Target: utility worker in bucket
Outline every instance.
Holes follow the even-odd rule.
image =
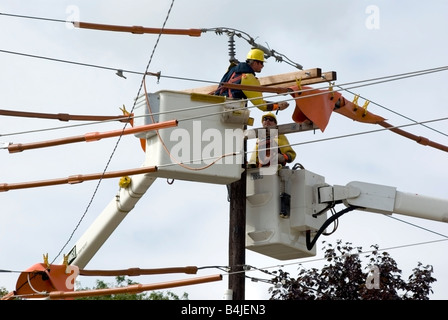
[[[212,94],[217,95],[224,96],[235,99],[250,99],[253,105],[257,106],[258,109],[265,112],[267,111],[282,110],[286,109],[290,105],[285,101],[276,103],[263,100],[263,92],[252,91],[237,89],[223,88],[222,83],[260,86],[260,83],[258,79],[255,75],[255,73],[260,73],[264,65],[265,60],[263,51],[259,49],[251,49],[248,53],[245,62],[240,62],[236,65],[232,64],[222,78],[218,87]]]
[[[296,157],[296,153],[291,146],[286,136],[282,134],[271,136],[271,129],[277,129],[277,120],[276,115],[270,112],[262,115],[262,120],[263,128],[267,128],[265,136],[259,136],[256,143],[254,152],[252,154],[248,166],[250,168],[259,168],[269,166],[271,159],[273,159],[277,156],[279,168],[294,161]],[[274,146],[278,146],[278,148],[272,149],[271,143]]]

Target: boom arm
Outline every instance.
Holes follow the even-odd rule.
[[[357,210],[361,210],[378,213],[390,214],[394,213],[443,222],[448,222],[448,200],[411,193],[397,191],[395,187],[355,181],[349,183],[345,186],[325,186],[317,187],[318,201],[321,204],[325,204],[337,202],[343,202],[347,207],[352,206],[358,207]]]
[[[68,254],[68,260],[69,264],[78,266],[81,270],[84,268],[122,221],[144,194],[156,179],[156,177],[146,174],[139,174],[131,177],[131,183],[125,188],[121,188],[118,194],[112,199],[108,205],[81,237]]]

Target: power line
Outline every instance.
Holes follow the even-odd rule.
[[[73,61],[43,56],[17,52],[5,50],[0,49],[0,52],[10,54],[18,55],[26,57],[47,60],[51,61],[56,62],[71,64],[81,66],[94,68],[106,70],[110,70],[118,72],[138,75],[149,75],[154,76],[158,78],[166,78],[178,80],[192,81],[217,84],[217,81],[211,81],[182,77],[176,76],[162,75],[161,72],[154,73],[150,72],[140,72],[126,69],[110,67],[104,66]]]
[[[37,58],[41,58],[61,62],[78,64],[79,65],[100,68],[108,70],[115,70],[121,73],[124,71],[137,74],[143,74],[138,72],[114,68],[76,62],[39,56],[24,54],[21,55]],[[239,30],[233,29],[232,30],[225,28],[212,28],[203,30],[208,31],[213,31],[218,34],[227,33],[231,33],[240,37],[246,36],[251,44],[255,45],[254,39],[247,34]],[[58,19],[53,19],[30,16],[4,13],[0,13],[1,15],[14,17],[17,18],[31,19],[55,22],[61,22],[66,23],[69,21]],[[423,70],[417,72],[423,74],[441,71],[445,71],[447,67],[438,68]],[[381,83],[396,80],[398,79],[386,80],[388,78],[396,77],[394,76],[385,77],[355,82],[359,83],[367,81],[382,80]],[[189,78],[171,77],[172,78],[193,81],[209,82],[211,81],[199,80]],[[410,72],[408,73],[401,74],[402,78],[415,76],[416,72]],[[276,52],[263,47],[259,48],[269,54],[275,54]],[[338,85],[339,88],[353,94],[349,89],[343,89],[342,85]],[[16,54],[20,53],[3,50],[0,50],[2,52]],[[428,127],[430,129],[445,135],[444,133]],[[399,115],[409,120],[416,121],[402,115]],[[160,72],[156,74],[160,78],[161,76]],[[386,109],[385,107],[376,103],[375,104]],[[147,71],[142,75],[148,75]],[[356,88],[360,86],[356,86],[351,88]],[[353,84],[352,82],[345,85]],[[171,76],[163,76],[167,78]],[[70,22],[74,23],[76,22],[72,21]],[[150,74],[154,75],[154,73]]]
[[[60,255],[71,240],[74,234],[80,225],[88,211],[91,205],[102,182],[102,178],[100,178],[95,189],[87,206],[85,210],[78,223],[65,243],[62,247],[59,252],[55,257],[53,261],[55,261]],[[154,46],[151,54],[143,77],[140,86],[138,90],[137,96],[139,96],[144,83],[146,74],[153,57],[155,51],[162,33],[162,31],[158,36],[157,40]],[[118,139],[106,165],[103,171],[103,175],[104,175],[112,159],[121,140],[122,135]],[[167,14],[161,30],[163,30],[165,26],[169,16],[175,0],[172,0],[170,7]],[[130,113],[131,115],[133,111],[136,104],[136,99]],[[123,130],[124,131],[128,123],[125,123]]]
[[[221,35],[225,32],[229,37],[230,61],[237,61],[234,56],[234,36],[241,38],[248,42],[252,48],[257,48],[263,51],[266,58],[273,57],[278,62],[284,62],[303,71],[303,66],[291,60],[283,54],[259,44],[255,42],[255,39],[245,32],[233,28],[219,27],[217,28],[208,28],[184,30],[179,29],[175,30],[171,29],[169,33],[172,34],[178,34],[194,36],[200,36],[201,33],[211,31],[215,32],[215,34]],[[3,13],[3,15],[19,18],[40,20],[54,22],[72,23],[76,27],[100,30],[128,32],[139,34],[142,33],[155,33],[158,31],[153,28],[144,28],[140,26],[125,27],[113,25],[106,25],[93,23],[89,23],[77,21],[71,21],[56,19],[52,19],[21,15]],[[160,33],[164,32],[160,29]]]
[[[250,272],[261,271],[265,273],[270,274],[267,270],[277,268],[282,268],[288,266],[301,265],[305,264],[318,262],[323,261],[328,261],[324,258],[313,258],[315,259],[310,259],[298,262],[284,263],[264,267],[256,268],[258,267],[249,266],[245,272]],[[430,230],[424,229],[430,232],[437,234],[446,238],[443,239],[428,241],[414,243],[403,245],[388,247],[383,248],[379,248],[375,251],[388,251],[400,249],[417,246],[431,244],[448,241],[448,236],[437,233]],[[359,252],[359,254],[365,254],[373,252],[374,250],[363,251]],[[419,228],[421,227],[414,225]]]
[[[119,69],[91,65],[85,64],[73,63],[76,64],[82,65],[84,66],[93,67],[111,70],[117,70]],[[206,82],[202,80],[198,80],[183,78],[173,77],[173,78],[185,80],[194,81],[201,81]],[[145,73],[131,71],[127,71],[125,72],[132,73],[133,73],[141,75],[145,75]],[[72,62],[60,60],[54,60],[59,62],[74,63]],[[375,130],[375,132],[378,131],[388,130],[386,129],[382,129],[380,130]],[[43,20],[54,20],[52,19],[40,19]],[[59,21],[55,20],[55,21],[60,22],[67,22],[65,21]],[[417,124],[421,124],[425,122],[419,122],[421,123],[417,123]],[[440,119],[438,120],[431,120],[434,121],[439,121]],[[1,50],[0,51],[4,52],[6,51]],[[377,105],[382,107],[381,105],[377,104]],[[369,133],[371,132],[367,132],[365,133]],[[212,82],[215,83],[217,82]],[[347,89],[342,89],[345,90]],[[346,91],[349,92],[351,91]],[[356,135],[358,134],[353,134]]]
[[[295,146],[314,143],[319,142],[329,141],[332,140],[345,138],[358,136],[366,134],[375,133],[390,130],[390,128],[381,128],[379,129],[371,130],[349,134],[332,137],[327,138],[319,139],[291,144],[291,146]],[[392,128],[402,128],[417,125],[422,125],[427,123],[431,123],[440,121],[444,121],[448,120],[448,116],[444,118],[440,118],[421,122],[417,122],[409,124],[395,126]]]
[[[448,66],[447,66],[399,74],[386,76],[377,78],[367,79],[337,85],[338,89],[333,91],[346,91],[356,96],[350,89],[380,84],[387,82],[401,80],[405,78],[414,77],[436,72],[444,71],[448,71]],[[105,120],[103,121],[92,122],[83,124],[63,126],[51,128],[26,131],[4,134],[0,134],[0,136],[9,136],[30,133],[35,133],[41,131],[56,130],[81,126],[86,126],[104,122],[108,122],[111,120]],[[414,122],[417,124],[424,124],[424,122],[418,122],[388,108],[365,97],[362,98],[369,101],[374,104]],[[212,113],[204,113],[203,115],[182,119],[178,119],[179,121],[195,119],[212,115]],[[218,104],[210,104],[206,105],[190,108],[193,109],[205,109],[211,106],[214,106]],[[285,97],[281,94],[273,94],[275,95],[265,96],[265,98],[272,98]],[[304,98],[299,96],[295,98],[283,99],[284,101],[297,100]],[[429,127],[426,127],[443,135],[448,136],[448,135],[444,133]],[[150,115],[159,115],[168,113],[158,112],[160,113],[153,113]],[[248,109],[257,107],[255,106],[247,106]],[[242,101],[249,101],[252,99],[244,99]],[[316,94],[315,95],[325,94],[325,92]],[[183,111],[189,110],[188,108],[184,108]],[[301,90],[300,92],[305,92],[308,90]],[[229,102],[221,103],[222,105],[226,104]],[[205,80],[195,80],[198,81],[207,81]],[[313,96],[311,94],[307,97]],[[143,75],[146,73],[140,73]]]
[[[67,23],[67,21],[65,20],[55,19],[38,17],[21,15],[14,14],[2,13],[0,11],[0,15],[13,17],[20,18],[30,19],[46,21],[54,22],[58,22]]]

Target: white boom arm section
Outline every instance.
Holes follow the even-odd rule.
[[[318,197],[320,203],[328,203],[342,201],[347,207],[352,206],[358,207],[357,210],[361,210],[378,213],[390,214],[394,213],[443,222],[448,222],[448,200],[425,196],[420,194],[400,192],[394,187],[355,181],[349,183],[345,186],[326,186],[318,187]]]
[[[68,254],[68,260],[69,264],[78,266],[81,270],[84,268],[122,221],[157,178],[148,174],[140,174],[131,177],[131,181],[128,187],[124,188],[120,188],[120,190],[89,228],[88,228]]]

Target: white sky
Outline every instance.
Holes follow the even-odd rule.
[[[172,1],[28,1],[4,0],[0,5],[0,54],[2,71],[0,75],[1,109],[36,112],[103,115],[119,115],[123,103],[130,110],[141,85],[142,75],[125,72],[126,79],[118,77],[113,70],[33,58],[5,51],[51,58],[110,68],[144,72],[151,57],[148,71],[162,73],[160,81],[148,76],[146,84],[149,91],[180,90],[210,85],[209,81],[219,81],[228,64],[227,36],[207,32],[198,37],[164,35],[157,44],[157,35],[143,35],[69,28],[65,23],[7,16],[11,14],[61,20],[78,20],[86,22],[158,28],[162,27]],[[430,6],[420,1],[236,1],[176,0],[164,27],[183,29],[225,27],[240,30],[252,36],[259,43],[283,54],[306,69],[320,68],[324,71],[336,71],[339,85],[369,79],[447,66],[448,46],[446,41],[448,2],[439,0],[432,1]],[[171,186],[163,179],[158,179],[89,263],[85,269],[159,268],[177,266],[226,266],[228,262],[228,210],[226,186],[176,180]],[[391,132],[355,134],[382,128],[374,125],[358,123],[335,113],[325,131],[297,133],[288,136],[298,155],[295,162],[320,175],[330,184],[344,185],[354,180],[393,186],[401,191],[448,199],[447,178],[448,156],[446,152],[422,145]],[[67,253],[90,224],[114,197],[118,189],[118,178],[102,181],[86,213],[98,181],[90,181],[79,184],[12,190],[0,193],[2,221],[0,225],[0,269],[20,271],[42,261],[46,252],[52,262],[63,247],[85,213],[84,218],[63,252]],[[384,215],[355,211],[340,217],[337,232],[318,240],[318,255],[312,259],[281,261],[246,250],[246,264],[273,272],[284,265],[294,277],[299,262],[308,268],[323,266],[321,239],[334,244],[338,239],[369,250],[374,243],[392,255],[406,280],[418,262],[434,266],[433,299],[448,299],[448,263],[446,258],[448,226],[444,223],[397,215],[392,219]],[[117,137],[89,143],[77,143],[10,154],[6,149],[0,150],[0,183],[14,183],[67,177],[71,175],[98,173],[104,170],[115,147]],[[371,101],[369,111],[386,118],[393,126],[447,118],[445,98],[447,75],[445,71],[350,90]],[[88,132],[122,129],[121,122],[45,131],[38,130],[80,123],[1,116],[0,121],[0,142],[27,143],[81,135]],[[129,135],[121,138],[107,171],[137,168],[144,162],[144,154],[136,137]],[[187,292],[192,300],[221,299],[229,282],[225,275],[222,281],[172,289],[177,294]],[[445,120],[422,125],[409,126],[406,130],[444,145],[448,144]],[[246,280],[246,300],[267,299],[269,284]],[[259,77],[297,71],[289,65],[269,59]],[[143,284],[185,279],[190,276],[177,274],[164,276],[141,276],[132,279]],[[0,273],[0,286],[13,291],[19,273]],[[244,39],[236,38],[236,56],[242,61],[250,47]],[[293,107],[278,114],[279,123],[290,123]],[[372,13],[366,10],[371,4],[378,15],[372,28],[365,24]],[[200,270],[196,276],[222,273],[218,268]],[[80,277],[81,285],[92,287],[96,278]],[[253,107],[251,114],[258,126],[261,112]],[[267,279],[265,273],[251,272],[248,276]],[[343,96],[352,101],[353,94],[343,91]],[[33,130],[39,131],[25,134],[9,134]],[[176,77],[202,81],[177,80]],[[103,278],[107,282],[114,282],[114,278]],[[329,139],[352,134],[345,138]]]

